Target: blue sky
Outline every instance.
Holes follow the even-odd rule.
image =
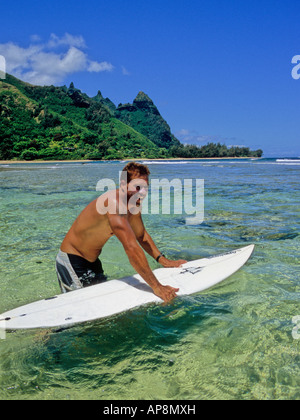
[[[300,94],[300,80],[295,80],[291,74],[293,67],[292,58],[300,53],[300,0],[128,0],[117,0],[110,2],[99,0],[88,0],[84,2],[69,0],[65,2],[54,0],[50,2],[13,0],[2,5],[0,33],[0,54],[6,58],[7,71],[32,83],[63,85],[72,82],[91,97],[99,90],[116,104],[132,101],[141,89],[150,96],[171,127],[173,133],[184,143],[205,144],[209,141],[220,141],[229,145],[246,145],[254,149],[261,148],[265,151],[265,156],[300,156],[299,110]]]

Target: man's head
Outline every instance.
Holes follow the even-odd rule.
[[[149,178],[150,172],[147,166],[140,164],[136,162],[129,162],[125,167],[121,173],[120,180],[120,187],[123,193],[126,193],[127,197],[127,201],[131,201],[131,204],[135,205],[132,207],[140,207],[142,200],[146,197],[148,190]]]
[[[149,168],[145,165],[135,162],[129,162],[124,168],[121,174],[121,176],[120,180],[129,183],[133,180],[132,179],[143,177],[147,177],[148,178],[150,174]]]

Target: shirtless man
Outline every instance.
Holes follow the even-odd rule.
[[[179,290],[172,287],[161,285],[150,268],[142,247],[146,252],[164,267],[179,267],[187,261],[181,260],[173,261],[168,259],[159,251],[151,237],[145,229],[141,215],[141,207],[143,199],[147,196],[150,171],[146,166],[131,161],[123,170],[119,189],[106,192],[87,206],[75,221],[62,244],[56,260],[56,269],[60,286],[63,293],[102,282],[106,279],[103,273],[102,265],[98,257],[101,253],[103,247],[110,237],[115,235],[121,242],[132,266],[150,286],[155,294],[166,302],[171,301]]]

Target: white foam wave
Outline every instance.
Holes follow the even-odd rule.
[[[177,161],[179,162],[175,161],[174,162],[172,161],[143,161],[142,164],[149,165],[154,164],[158,165],[177,164],[175,165],[180,164],[186,164],[191,162],[183,161]]]
[[[300,159],[277,159],[276,162],[279,163],[296,163],[300,164]]]

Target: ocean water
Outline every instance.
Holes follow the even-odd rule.
[[[299,251],[300,247],[300,161],[278,162],[273,159],[148,162],[153,178],[205,179],[205,218],[202,224],[186,225],[184,215],[144,215],[145,226],[159,247],[171,258],[197,259],[222,253],[253,243],[257,246],[251,260],[238,272],[220,285],[202,293],[179,298],[167,305],[152,305],[141,307],[113,317],[59,331],[49,330],[14,331],[6,333],[6,339],[0,339],[0,400],[37,399],[166,399],[170,400],[239,399],[300,399],[300,338],[294,318],[300,315]],[[54,268],[55,258],[60,245],[71,224],[85,205],[98,196],[96,185],[101,178],[118,179],[118,173],[124,166],[124,162],[90,163],[49,163],[1,165],[0,170],[0,313],[60,293]],[[106,245],[102,255],[103,268],[110,279],[134,274],[120,242],[113,237]],[[149,257],[150,266],[154,269],[159,265]]]

